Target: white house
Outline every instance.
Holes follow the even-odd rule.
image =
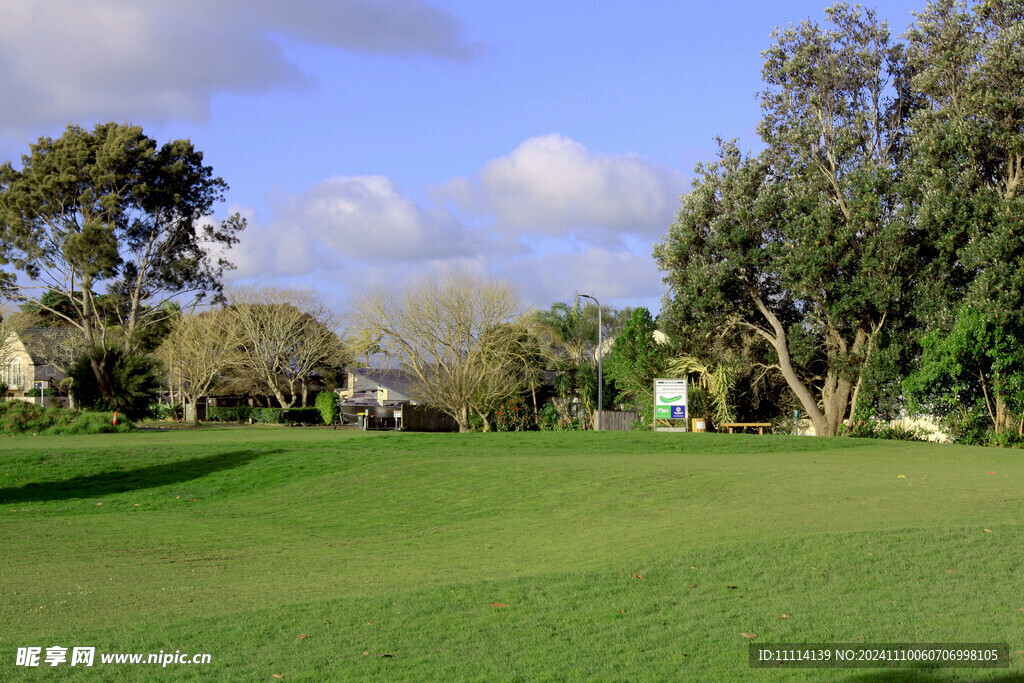
[[[65,378],[64,365],[59,359],[68,356],[69,340],[76,335],[76,331],[68,328],[30,327],[17,334],[11,333],[4,343],[4,357],[6,361],[0,368],[0,383],[6,385],[6,398],[14,399],[49,406],[68,406],[67,397],[46,396],[47,389],[52,389]]]

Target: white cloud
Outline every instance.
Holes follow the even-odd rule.
[[[266,271],[281,275],[292,275],[349,267],[352,263],[387,264],[451,260],[458,258],[471,258],[485,249],[489,241],[487,235],[464,226],[443,210],[431,207],[423,208],[404,196],[394,182],[382,176],[332,177],[302,192],[284,197],[272,207],[272,219],[265,225],[251,220],[237,249],[238,277],[251,277]]]
[[[517,284],[535,306],[545,308],[555,301],[571,301],[576,292],[593,293],[603,302],[644,300],[649,305],[660,297],[664,291],[662,276],[650,255],[639,255],[627,250],[611,250],[595,246],[579,250],[549,253],[532,258],[497,264],[497,272]]]
[[[417,203],[402,193],[396,183],[383,176],[334,177],[298,193],[278,197],[271,205],[266,223],[252,222],[231,257],[239,266],[234,279],[256,279],[286,286],[326,286],[339,301],[363,284],[403,280],[411,275],[451,267],[509,278],[532,304],[545,308],[555,301],[570,300],[575,292],[590,291],[607,303],[656,305],[664,287],[651,254],[653,236],[662,234],[670,222],[682,181],[680,174],[637,157],[597,154],[560,135],[529,139],[509,155],[486,163],[474,178],[451,181],[437,195],[446,202]],[[554,182],[567,173],[567,182]]]
[[[620,233],[655,235],[663,233],[678,206],[678,198],[686,188],[686,179],[682,174],[651,162],[636,154],[615,155],[593,152],[580,143],[557,133],[528,139],[508,155],[490,161],[471,179],[454,179],[437,193],[453,201],[465,210],[492,216],[498,229],[516,232],[525,231],[558,236],[572,235],[585,241],[607,244],[611,236]]]
[[[445,59],[468,60],[479,48],[464,38],[458,18],[421,0],[178,0],[171,2],[140,2],[130,0],[19,0],[5,3],[0,15],[0,119],[7,130],[31,129],[85,119],[128,118],[203,120],[208,114],[210,99],[218,92],[247,93],[308,86],[308,82],[280,48],[277,38],[365,53],[404,55],[423,54]]]

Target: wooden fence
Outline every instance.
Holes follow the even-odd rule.
[[[419,405],[402,405],[402,426],[404,430],[418,432],[458,432],[458,424],[451,416],[431,406]]]
[[[633,423],[639,418],[639,414],[634,411],[601,411],[601,431],[630,431]],[[596,429],[598,411],[594,411],[592,419]]]

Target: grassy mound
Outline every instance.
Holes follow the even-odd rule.
[[[1013,451],[907,442],[711,434],[593,433],[421,434],[216,428],[191,432],[141,433],[84,439],[14,438],[0,440],[0,546],[5,549],[0,599],[0,679],[37,678],[39,671],[13,666],[14,651],[24,646],[95,646],[98,665],[89,674],[108,680],[320,680],[1019,680],[1024,646],[1024,522],[1024,461]],[[777,671],[748,668],[749,643],[1010,643],[1011,670],[946,669],[935,672]],[[165,669],[99,664],[99,653],[156,652],[211,653],[209,665],[172,664]]]
[[[72,435],[81,435],[107,433],[121,433],[135,430],[135,426],[123,416],[119,416],[117,425],[112,424],[112,413],[71,410],[40,406],[21,401],[0,401],[0,434],[13,435],[17,434]]]

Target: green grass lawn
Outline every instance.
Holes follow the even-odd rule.
[[[571,433],[437,435],[298,429],[217,429],[75,437],[0,438],[0,680],[80,678],[111,680],[837,680],[1018,680],[1024,673],[1024,462],[1019,451],[862,440],[707,434]],[[777,643],[1009,642],[1012,668],[915,671],[748,668],[748,645]],[[18,647],[96,646],[95,667],[16,667]],[[162,652],[211,653],[211,665],[101,665],[98,653]]]

